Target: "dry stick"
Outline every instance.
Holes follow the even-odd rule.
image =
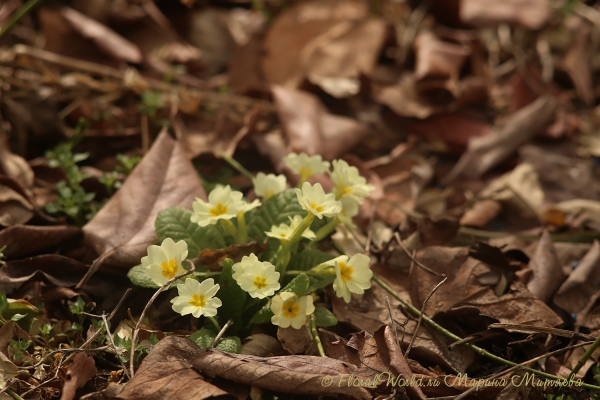
[[[103,323],[108,337],[111,344],[114,348],[114,349],[118,356],[118,353],[119,352],[118,348],[114,342],[109,326],[108,321],[105,314],[103,312],[102,317]],[[121,359],[120,357],[116,357],[123,368],[123,370],[127,376],[128,380],[131,380],[131,377],[127,368],[125,364]]]
[[[523,367],[528,364],[556,354],[576,348],[584,346],[593,342],[589,341],[573,345],[547,353],[546,353],[517,365],[492,375],[484,379],[490,380],[494,379],[513,371]],[[466,397],[475,390],[477,390],[479,386],[475,385],[466,391],[455,397],[454,396],[454,400],[460,400]]]
[[[394,236],[397,242],[411,260],[418,266],[422,269],[434,275],[441,277],[446,277],[446,275],[434,271],[420,262],[412,255],[409,252],[403,244],[399,235],[398,232],[395,232]]]
[[[214,348],[214,347],[224,334],[226,330],[227,330],[229,326],[233,325],[234,322],[233,319],[229,319],[223,327],[216,336],[211,345],[210,348]]]
[[[136,342],[142,322],[148,310],[151,305],[156,299],[169,285],[178,280],[195,272],[195,266],[190,260],[190,263],[192,266],[190,270],[185,273],[176,276],[163,284],[154,294],[144,308],[137,322],[132,334],[131,350],[130,359],[130,371],[131,379],[135,377],[134,366]]]
[[[421,314],[421,310],[420,310],[411,304],[405,301],[386,283],[378,277],[375,274],[372,279],[401,303],[405,307],[409,310],[416,316]],[[512,367],[520,365],[492,354],[488,351],[470,343],[464,343],[462,344],[480,355],[501,363]],[[425,314],[423,314],[422,319],[430,326],[442,334],[456,341],[462,340],[463,339],[438,324]],[[567,379],[529,368],[524,368],[529,372],[547,378],[563,382],[567,382]],[[580,387],[592,390],[600,390],[600,386],[582,383]]]
[[[394,332],[395,339],[399,349],[401,349],[400,342],[398,338],[396,326],[396,324],[404,327],[408,321],[408,319],[406,320],[404,325],[399,324],[394,318],[388,296],[387,295],[384,299],[386,303],[390,317],[392,328]],[[404,339],[404,328],[403,331],[402,342]]]
[[[423,310],[424,310],[427,302],[437,290],[448,278],[446,275],[443,280],[439,282],[429,294],[425,300],[424,299],[423,305],[419,314],[419,318],[417,324],[410,341],[407,349],[405,353],[405,357],[409,357],[408,356],[418,333],[424,314]]]

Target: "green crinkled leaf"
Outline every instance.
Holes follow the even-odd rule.
[[[139,265],[132,268],[128,271],[127,276],[131,281],[131,282],[137,286],[156,289],[160,287],[147,275],[146,270],[146,266]]]
[[[211,330],[204,328],[193,333],[189,338],[191,340],[204,350],[211,346],[213,342],[217,335]]]
[[[315,314],[315,322],[318,327],[328,327],[335,326],[338,322],[336,317],[331,311],[324,307],[320,306],[316,306],[314,314]]]
[[[220,288],[216,295],[222,302],[222,306],[219,307],[217,316],[221,324],[225,324],[230,318],[233,319],[233,325],[229,328],[228,332],[233,333],[237,333],[243,327],[242,318],[244,309],[248,295],[238,284],[232,277],[233,272],[232,267],[234,263],[231,259],[225,259],[221,264],[223,268],[218,281]]]
[[[336,257],[332,255],[318,250],[305,250],[293,256],[292,256],[287,268],[288,271],[306,271],[318,265],[319,265]]]
[[[310,284],[310,280],[307,275],[302,273],[295,277],[295,278],[277,293],[286,292],[293,292],[299,297],[303,296],[308,293],[308,289]],[[271,321],[271,317],[274,315],[270,308],[271,306],[271,300],[268,301],[253,317],[251,321],[252,324],[257,324],[266,323]]]
[[[290,224],[289,218],[298,215],[305,216],[306,212],[297,201],[297,197],[294,191],[290,189],[279,193],[275,195],[263,202],[260,208],[247,217],[247,221],[249,236],[262,242],[266,237],[265,232],[270,231],[273,225]]]
[[[234,353],[238,353],[241,347],[241,342],[240,338],[236,336],[231,336],[233,337],[228,337],[222,338],[219,342],[214,348],[227,352]]]
[[[196,258],[203,249],[220,249],[227,246],[223,233],[218,225],[209,225],[205,227],[201,227],[197,224],[190,221],[192,211],[179,207],[170,207],[160,212],[157,217],[155,222],[155,226],[157,237],[160,243],[166,238],[170,238],[176,241],[184,240],[188,245],[188,259]]]

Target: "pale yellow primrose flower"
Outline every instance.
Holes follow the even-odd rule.
[[[268,262],[260,262],[254,253],[248,256],[244,256],[240,262],[234,264],[232,268],[234,272],[232,276],[243,290],[249,293],[252,298],[264,298],[268,296],[272,296],[280,287],[279,279],[280,273],[275,271],[275,266]]]
[[[366,179],[360,175],[357,168],[349,165],[345,160],[333,160],[333,171],[329,174],[335,186],[334,193],[337,200],[343,197],[349,197],[361,204],[366,196],[368,198],[369,193],[374,190],[374,186],[366,184]]]
[[[297,153],[291,153],[284,157],[283,158],[283,162],[295,173],[301,176],[301,182],[305,181],[312,176],[324,173],[329,170],[330,163],[327,161],[323,161],[320,155],[309,156],[305,153],[295,154]]]
[[[338,214],[342,209],[342,204],[338,201],[335,200],[335,195],[331,193],[325,194],[323,189],[320,183],[316,183],[313,187],[310,183],[306,182],[302,185],[302,190],[298,189],[299,188],[294,189],[297,195],[298,201],[302,208],[306,210],[321,219],[325,216],[328,217],[332,217]]]
[[[243,205],[241,200],[243,196],[241,192],[232,191],[230,186],[221,186],[219,185],[212,190],[208,197],[208,203],[197,197],[193,205],[193,213],[190,219],[192,223],[196,223],[202,227],[215,223],[220,219],[224,219],[228,220],[236,217],[237,213],[245,210],[241,208]]]
[[[287,328],[291,326],[295,329],[300,329],[306,322],[308,315],[312,314],[315,310],[312,297],[310,296],[304,296],[299,298],[294,292],[282,292],[272,298],[271,307],[271,311],[275,314],[271,319],[272,323],[282,328]]]
[[[259,172],[253,180],[253,183],[256,195],[267,199],[278,193],[283,192],[286,188],[286,183],[287,185],[286,177],[283,175],[266,174]]]
[[[353,219],[354,216],[358,215],[359,209],[359,203],[355,200],[349,197],[344,196],[338,200],[342,205],[342,209],[336,217],[343,223],[350,226],[354,226]]]
[[[365,290],[371,287],[371,280],[373,273],[369,267],[370,259],[368,256],[361,254],[356,254],[349,259],[347,256],[341,256],[327,262],[326,264],[333,265],[337,276],[333,283],[333,287],[337,297],[342,297],[348,304],[351,299],[351,293],[363,294]]]
[[[182,261],[186,259],[188,254],[188,247],[185,241],[174,242],[171,238],[166,238],[160,246],[154,245],[149,246],[147,250],[148,256],[141,258],[141,264],[146,267],[146,273],[157,285],[161,286],[178,275],[185,273],[186,271],[182,266]]]
[[[292,235],[295,230],[301,223],[304,219],[299,215],[295,215],[293,218],[289,217],[290,221],[290,225],[282,224],[278,226],[273,225],[270,232],[266,232],[266,235],[283,241],[289,241]],[[306,229],[302,234],[302,237],[309,239],[313,239],[317,236],[310,229]]]
[[[217,308],[222,305],[221,300],[214,297],[220,287],[218,284],[214,284],[214,280],[209,278],[200,283],[194,279],[187,279],[184,283],[177,285],[179,295],[171,300],[173,310],[182,315],[192,314],[196,319],[202,315],[209,317],[214,317],[217,313]]]

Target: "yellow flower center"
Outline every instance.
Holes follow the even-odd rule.
[[[189,300],[189,304],[195,307],[204,307],[206,306],[206,302],[205,297],[204,295],[193,294],[193,295],[190,301]]]
[[[274,190],[268,190],[264,192],[264,198],[267,199],[273,196],[274,194]]]
[[[300,306],[298,305],[296,301],[292,300],[291,301],[285,302],[283,306],[283,313],[284,317],[292,319],[294,319],[297,317],[300,310]]]
[[[319,205],[318,205],[314,202],[310,202],[310,206],[319,213],[323,211],[323,207]]]
[[[167,278],[171,279],[175,277],[178,270],[178,267],[176,262],[174,259],[170,259],[166,262],[164,262],[160,264],[162,271],[162,275]]]
[[[340,185],[335,187],[334,192],[336,196],[336,200],[338,200],[342,197],[346,195],[350,195],[353,193],[351,185],[350,187],[344,185]]]
[[[261,289],[267,286],[266,279],[266,278],[258,276],[257,276],[254,281],[254,283],[253,283],[256,288],[260,290]]]
[[[352,194],[352,187],[343,187],[342,193],[344,194],[342,195],[348,195]]]
[[[217,216],[225,214],[228,210],[228,207],[220,203],[219,202],[216,206],[211,208],[210,211],[211,216]]]
[[[344,282],[348,282],[352,280],[352,278],[353,268],[345,263],[343,262],[338,262],[338,265],[340,269],[340,273],[342,281]]]
[[[312,176],[314,173],[312,169],[311,168],[301,167],[299,170],[299,172],[304,181],[305,180]]]

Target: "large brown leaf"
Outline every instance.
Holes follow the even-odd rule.
[[[41,253],[41,252],[48,251],[66,242],[77,240],[77,236],[81,236],[81,231],[78,227],[64,226],[41,226],[15,225],[0,231],[0,247],[7,246],[3,253],[7,259],[16,259]]]
[[[194,343],[188,339],[174,336],[169,336],[162,340],[154,346],[149,355],[145,358],[132,381],[119,393],[108,397],[112,399],[127,400],[199,400],[226,396],[227,392],[205,381],[200,374],[191,367],[192,360],[201,354],[202,350]]]
[[[212,377],[216,376],[242,384],[246,384],[276,392],[300,395],[319,395],[323,396],[344,395],[361,399],[370,399],[371,395],[365,387],[354,387],[343,384],[341,376],[346,376],[346,380],[350,374],[358,376],[360,371],[353,365],[337,360],[325,357],[307,356],[285,356],[264,358],[255,356],[226,353],[215,350],[203,352],[192,363],[195,368],[207,375]]]
[[[154,222],[158,213],[168,207],[177,206],[190,208],[195,197],[206,198],[206,194],[196,171],[179,144],[170,137],[164,130],[156,140],[152,147],[115,195],[110,200],[83,229],[86,240],[103,259],[96,261],[84,281],[101,266],[114,267],[123,274],[128,267],[139,264],[140,260],[146,253],[148,246],[156,242]]]
[[[542,234],[535,252],[529,264],[533,271],[533,278],[528,282],[527,287],[529,291],[540,299],[545,302],[549,300],[565,279],[563,272],[555,251],[550,233],[545,230]]]

